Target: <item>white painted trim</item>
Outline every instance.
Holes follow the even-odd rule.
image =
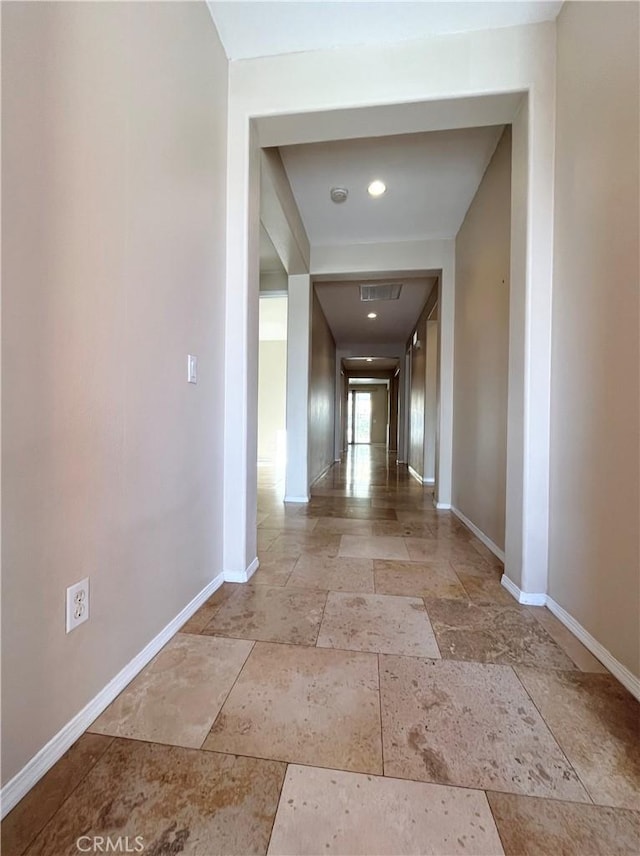
[[[224,577],[221,572],[210,582],[90,701],[43,747],[30,760],[0,791],[0,811],[2,818],[12,809],[77,740],[106,708],[179,630],[182,626],[213,593],[223,584]]]
[[[457,516],[466,527],[470,529],[477,538],[495,555],[504,563],[505,561],[505,553],[492,540],[458,509],[452,505],[451,508],[452,512]]]
[[[451,504],[444,502],[433,501],[435,506],[437,510],[452,510],[452,508]]]
[[[569,613],[549,596],[546,596],[546,604],[549,609],[585,646],[629,691],[634,697],[640,701],[640,678],[633,675],[629,669],[621,663],[600,643]]]
[[[308,503],[310,498],[309,496],[292,496],[286,495],[283,501],[286,503]]]
[[[224,571],[224,582],[240,583],[244,583],[248,582],[258,568],[259,566],[259,560],[256,556],[245,571]]]
[[[435,484],[435,478],[431,477],[426,477],[422,479],[423,484],[430,486],[436,485]]]
[[[547,595],[544,593],[532,593],[524,592],[504,573],[501,578],[501,583],[514,598],[521,604],[536,606],[544,606],[547,602]]]

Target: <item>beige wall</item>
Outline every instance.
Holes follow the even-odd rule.
[[[423,313],[416,327],[417,336],[421,344],[420,348],[411,347],[411,375],[409,413],[409,440],[408,463],[422,478],[424,459],[424,426],[426,370],[426,342],[427,320],[426,314]]]
[[[410,353],[411,364],[408,409],[409,425],[408,452],[407,463],[421,478],[425,477],[425,467],[430,451],[431,438],[426,436],[426,431],[430,431],[432,414],[427,412],[427,406],[432,406],[435,395],[430,383],[434,380],[431,359],[428,366],[428,357],[433,357],[434,345],[437,352],[438,343],[433,341],[433,326],[428,322],[438,301],[439,287],[436,279],[412,334],[406,346]],[[419,347],[413,346],[413,333],[417,333]],[[426,342],[430,328],[432,333],[431,343]]]
[[[221,571],[223,346],[224,330],[227,62],[204,3],[11,3],[2,8],[3,382],[2,772],[5,783]],[[91,620],[67,636],[64,624],[65,587],[89,575],[91,588]],[[199,355],[199,384],[186,382],[187,353]]]
[[[311,484],[334,459],[334,424],[336,369],[336,350],[334,340],[314,289],[312,304],[311,358],[310,365],[308,417],[308,465],[309,481]]]
[[[452,504],[468,518],[500,549],[504,550],[505,528],[509,309],[511,158],[511,131],[506,128],[456,238],[456,296],[455,319],[453,464]]]
[[[273,463],[284,460],[285,449],[284,436],[286,425],[286,387],[287,341],[261,341],[259,349],[258,417],[258,460]]]
[[[426,362],[425,371],[424,442],[424,463],[422,471],[423,478],[430,482],[435,479],[438,403],[437,397],[438,375],[438,340],[439,326],[436,311],[427,322],[426,329],[425,358]]]
[[[638,119],[638,4],[629,3],[565,3],[558,21],[558,66],[552,375],[550,595],[635,675],[640,675],[639,563],[639,376],[638,321],[639,316]]]

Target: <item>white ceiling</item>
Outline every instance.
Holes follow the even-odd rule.
[[[398,300],[365,302],[360,300],[359,282],[341,281],[315,283],[315,289],[338,348],[353,344],[382,344],[394,342],[404,342],[409,336],[436,280],[435,277],[397,279],[404,285]],[[367,314],[372,311],[377,313],[377,319],[368,319]]]
[[[258,2],[233,1],[235,2],[207,2],[228,58],[235,60],[263,56],[348,46],[390,44],[438,35],[522,25],[555,19],[563,2],[544,2],[540,0],[511,2],[397,2]]]
[[[457,234],[501,134],[502,125],[455,130],[307,144],[281,147],[280,152],[310,243],[315,246],[342,244],[451,238]],[[341,204],[332,203],[329,193],[332,186],[344,186],[350,191],[347,201]],[[372,179],[382,179],[387,186],[386,194],[377,198],[370,197],[367,188]]]

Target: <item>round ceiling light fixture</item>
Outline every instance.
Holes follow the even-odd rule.
[[[373,312],[371,312],[366,316],[370,319],[374,319],[377,317],[377,313]]]
[[[347,188],[343,187],[333,187],[330,191],[330,197],[333,202],[337,204],[345,203],[349,192]]]
[[[380,180],[374,180],[369,184],[368,188],[368,192],[370,196],[374,197],[378,197],[384,194],[386,190],[386,185]]]

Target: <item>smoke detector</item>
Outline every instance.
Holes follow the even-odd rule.
[[[330,191],[330,195],[331,199],[334,203],[339,204],[345,202],[348,196],[348,189],[343,187],[333,187]]]

